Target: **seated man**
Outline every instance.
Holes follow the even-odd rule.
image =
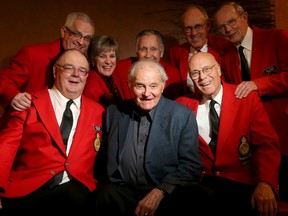
[[[107,109],[105,136],[107,141],[108,155],[108,182],[96,189],[96,216],[108,215],[135,216],[154,215],[185,215],[191,211],[199,210],[197,215],[202,215],[208,209],[203,206],[209,203],[209,192],[197,184],[202,170],[202,164],[199,153],[198,132],[194,112],[186,107],[162,96],[167,76],[162,66],[157,61],[144,59],[136,62],[133,66],[128,77],[130,89],[133,95],[133,99],[125,101],[120,106],[110,105]]]
[[[199,132],[199,138],[200,152],[204,167],[201,184],[206,186],[214,191],[215,195],[215,204],[214,209],[215,215],[251,215],[268,215],[272,216],[277,214],[278,180],[278,172],[280,161],[279,141],[276,133],[269,120],[259,96],[256,92],[251,92],[246,98],[240,99],[236,98],[234,93],[237,85],[228,84],[220,80],[221,69],[218,63],[215,59],[212,54],[201,52],[194,55],[189,62],[189,73],[198,93],[193,100],[187,96],[176,99],[176,100],[186,105],[195,111]],[[215,102],[215,106],[208,107]]]
[[[102,131],[102,117],[104,109],[101,105],[82,95],[83,90],[89,73],[89,65],[86,56],[77,49],[64,51],[57,59],[53,66],[53,72],[55,79],[55,85],[50,89],[45,88],[32,94],[31,106],[23,111],[10,110],[7,123],[0,133],[0,195],[3,207],[3,211],[9,215],[25,214],[30,215],[39,215],[40,212],[55,214],[56,209],[61,214],[75,214],[75,212],[83,212],[86,208],[86,204],[91,192],[96,188],[96,182],[93,171],[95,159],[99,150]]]

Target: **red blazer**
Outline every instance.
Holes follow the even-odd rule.
[[[223,83],[223,96],[221,108],[218,138],[216,148],[216,159],[208,145],[199,134],[200,153],[203,163],[204,170],[203,174],[207,173],[224,177],[239,182],[247,184],[255,185],[260,181],[264,181],[270,183],[276,192],[278,191],[278,170],[280,163],[279,141],[276,133],[273,128],[265,111],[262,103],[257,93],[253,92],[243,99],[237,99],[234,94],[237,85]],[[188,97],[181,97],[176,100],[192,109],[197,114],[199,99],[192,99]],[[249,146],[245,148],[244,141],[242,139],[244,135]],[[215,172],[212,173],[212,166],[215,159]]]
[[[130,69],[132,65],[138,59],[135,57],[131,57],[129,58],[123,59],[117,62],[117,64],[114,72],[113,73],[115,82],[118,87],[119,85],[119,90],[121,95],[124,100],[133,98],[132,94],[130,91],[128,80],[128,74]],[[162,59],[161,58],[160,63],[166,72],[168,79],[165,86],[163,94],[166,97],[174,100],[175,99],[180,96],[183,95],[183,91],[181,86],[181,82],[178,70],[173,66],[169,64]]]
[[[11,59],[10,64],[6,69],[0,71],[0,106],[1,104],[6,111],[10,103],[14,96],[20,92],[26,92],[31,93],[35,91],[39,90],[47,86],[52,86],[54,81],[53,77],[52,70],[49,65],[51,60],[60,53],[60,39],[53,42],[43,44],[39,44],[27,46],[19,50],[17,54]]]
[[[259,94],[264,104],[264,107],[279,137],[281,145],[281,152],[288,157],[288,138],[287,134],[288,128],[288,109],[287,111],[288,103],[288,31],[277,29],[260,29],[253,26],[253,32],[252,51],[250,72],[251,74],[251,80],[253,80],[257,86]],[[239,63],[237,50],[234,45],[234,49],[224,55],[222,59],[223,64],[224,78],[226,82],[230,83],[239,84],[241,81],[241,73]]]
[[[33,94],[32,104],[30,108],[21,112],[14,111],[9,114],[10,119],[5,129],[0,132],[0,188],[4,189],[6,193],[0,193],[0,196],[9,197],[20,197],[31,193],[44,184],[56,174],[66,170],[76,179],[85,185],[91,191],[96,188],[96,181],[93,175],[94,163],[97,153],[94,147],[94,141],[98,133],[102,137],[102,115],[105,108],[83,95],[81,99],[81,111],[70,151],[67,157],[64,145],[47,88]]]
[[[102,77],[96,71],[92,70],[90,70],[85,87],[83,94],[88,97],[101,104],[105,107],[112,103],[114,103],[114,100],[112,92],[110,91]],[[118,89],[119,89],[119,84],[116,84],[116,81],[115,83]],[[114,75],[114,71],[112,75],[114,79],[115,81]]]
[[[188,65],[188,61],[190,49],[190,46],[188,42],[172,47],[169,51],[171,64],[175,66],[178,70],[180,74],[179,75],[183,86],[182,87],[186,95],[190,92],[187,90],[187,85]],[[220,56],[222,56],[222,53],[227,51],[225,50],[230,49],[231,49],[232,45],[235,46],[222,37],[210,35],[208,35],[208,52],[212,54],[216,58],[217,62],[221,65],[221,60]]]

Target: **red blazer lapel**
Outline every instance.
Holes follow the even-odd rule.
[[[41,91],[40,91],[33,95],[33,102],[41,120],[49,133],[50,133],[55,142],[63,152],[65,154],[66,151],[64,145],[59,127],[55,127],[55,125],[58,125],[56,118],[55,113],[53,109],[49,94],[47,88],[46,88]]]
[[[223,95],[221,107],[220,120],[219,131],[217,145],[220,143],[225,144],[233,124],[236,118],[236,113],[238,113],[234,110],[238,109],[237,105],[236,104],[236,100],[237,100],[234,94],[234,93],[236,86],[230,87],[232,86],[227,84],[223,82]],[[220,145],[217,147],[217,151],[220,152],[222,148],[226,145]]]

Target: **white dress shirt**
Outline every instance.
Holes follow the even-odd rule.
[[[53,86],[54,87],[48,90],[53,108],[55,113],[56,117],[59,127],[60,128],[61,123],[66,106],[67,103],[69,99],[64,97],[56,88],[57,87]],[[73,102],[70,107],[73,117],[73,123],[71,131],[68,140],[67,144],[66,153],[68,155],[70,150],[74,134],[75,133],[78,120],[80,114],[81,102],[81,97],[77,97]],[[69,178],[67,171],[64,171],[63,179],[61,183],[61,184],[66,182],[70,180],[70,176]]]
[[[203,104],[199,104],[197,112],[196,121],[197,119],[199,133],[204,140],[205,140],[208,145],[209,143],[212,135],[211,133],[209,115],[209,105],[211,101],[212,100],[208,100]],[[223,88],[221,84],[221,88],[219,92],[215,98],[213,99],[217,102],[214,106],[216,111],[220,118],[221,104],[222,104]]]

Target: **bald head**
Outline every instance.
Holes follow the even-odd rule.
[[[189,63],[189,74],[192,80],[197,91],[202,94],[204,100],[213,98],[217,95],[221,88],[221,69],[218,63],[212,54],[203,52],[199,52],[195,54],[194,54],[190,60]]]
[[[190,45],[190,52],[194,52],[195,50],[199,50],[207,43],[208,39],[208,34],[210,30],[210,23],[209,18],[205,9],[200,6],[194,5],[189,5],[184,12],[182,16],[182,24],[183,32],[185,36],[187,41]]]
[[[191,58],[189,62],[189,68],[190,70],[194,68],[200,68],[206,65],[209,65],[218,64],[218,63],[213,55],[209,53],[203,52],[199,52],[195,54],[194,54]]]
[[[203,7],[196,5],[190,4],[192,5],[187,6],[183,14],[182,15],[182,22],[188,19],[194,19],[196,17],[200,18],[205,21],[205,20],[209,20],[209,19],[208,15],[206,11]]]

